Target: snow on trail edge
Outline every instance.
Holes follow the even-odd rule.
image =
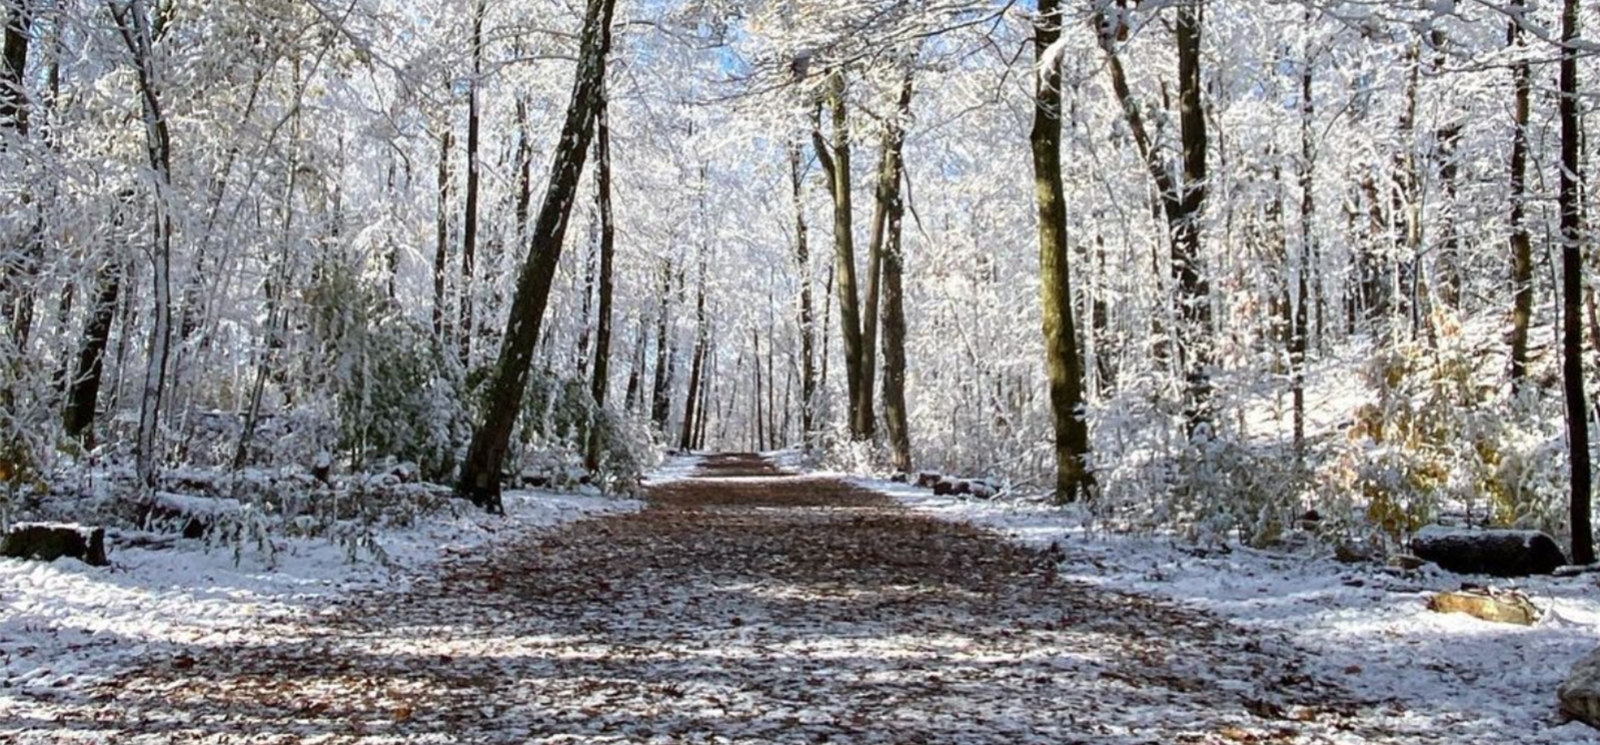
[[[856,484],[892,496],[910,508],[935,517],[987,527],[1018,542],[1040,548],[1056,543],[1067,553],[1059,577],[1121,591],[1158,596],[1213,612],[1239,625],[1283,639],[1309,657],[1309,674],[1341,685],[1373,705],[1361,715],[1420,741],[1458,742],[1595,743],[1600,732],[1580,723],[1561,720],[1554,694],[1573,662],[1600,644],[1600,596],[1594,576],[1509,580],[1448,574],[1432,566],[1409,574],[1388,573],[1378,567],[1343,565],[1333,560],[1236,548],[1227,553],[1196,555],[1161,539],[1101,535],[1086,531],[1081,514],[1049,505],[943,497],[903,484],[854,478]],[[1521,588],[1547,613],[1534,628],[1493,624],[1462,615],[1433,613],[1424,606],[1432,593],[1459,588],[1464,581]]]
[[[373,536],[388,560],[382,563],[366,556],[352,563],[346,549],[327,540],[276,538],[277,551],[271,566],[264,554],[246,549],[236,567],[232,547],[205,549],[199,541],[181,541],[175,548],[155,550],[108,545],[112,566],[96,568],[68,558],[53,563],[0,558],[0,703],[13,695],[40,696],[66,694],[106,678],[155,649],[177,644],[227,649],[259,641],[266,623],[329,611],[338,597],[364,590],[405,591],[415,577],[434,571],[438,562],[536,530],[543,530],[588,517],[639,510],[641,502],[600,496],[513,491],[504,494],[505,515],[496,517],[468,507],[422,518],[409,528],[382,530]]]

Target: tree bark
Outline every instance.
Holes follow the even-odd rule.
[[[1581,308],[1582,298],[1582,174],[1579,169],[1580,143],[1577,72],[1578,0],[1565,0],[1562,19],[1562,44],[1559,76],[1561,137],[1561,166],[1558,198],[1562,247],[1563,289],[1563,371],[1566,406],[1571,485],[1570,508],[1572,563],[1579,565],[1594,563],[1595,557],[1591,519],[1591,469],[1582,359]]]
[[[908,417],[905,398],[906,360],[905,346],[906,324],[904,309],[902,231],[904,208],[900,184],[904,177],[903,150],[906,123],[910,118],[913,87],[911,74],[908,70],[903,81],[896,116],[886,123],[884,135],[884,159],[878,187],[879,209],[882,215],[878,222],[884,232],[881,245],[883,294],[882,318],[883,336],[883,395],[885,419],[892,466],[899,471],[910,474],[912,463]]]
[[[472,437],[455,493],[490,511],[503,511],[500,498],[501,472],[515,421],[520,412],[529,369],[558,263],[572,205],[600,105],[615,0],[590,0],[587,6],[574,89],[550,175],[549,186],[536,221],[529,254],[519,274],[506,334],[487,389],[483,418]]]
[[[103,378],[104,358],[116,312],[121,285],[122,273],[120,258],[112,257],[96,271],[96,283],[99,289],[84,330],[74,375],[70,380],[62,426],[69,437],[83,440],[88,448],[93,446],[93,429],[99,392]]]
[[[652,385],[651,420],[658,431],[664,431],[670,416],[670,400],[672,353],[669,338],[669,315],[672,271],[670,261],[663,258],[660,288],[658,294],[659,307],[656,333],[657,343],[657,352]]]
[[[1314,106],[1313,93],[1313,68],[1315,60],[1308,44],[1302,63],[1300,79],[1300,161],[1299,184],[1301,191],[1300,218],[1300,253],[1295,272],[1296,295],[1291,328],[1289,351],[1291,378],[1293,418],[1293,446],[1297,457],[1305,457],[1305,372],[1308,337],[1309,296],[1311,289],[1309,278],[1315,265],[1317,253],[1313,222],[1315,214],[1315,149],[1313,137]],[[1308,28],[1312,19],[1309,7],[1305,13]]]
[[[1061,77],[1059,64],[1044,64],[1036,76],[1035,104],[1030,140],[1033,162],[1039,234],[1040,290],[1047,368],[1054,426],[1056,465],[1056,499],[1064,503],[1091,497],[1094,479],[1088,468],[1089,438],[1083,410],[1083,372],[1074,323],[1067,242],[1065,193],[1061,173]],[[1035,58],[1043,64],[1051,47],[1060,37],[1062,22],[1059,0],[1039,0],[1039,10],[1034,23]]]
[[[624,395],[624,409],[629,412],[637,412],[642,389],[642,377],[648,336],[642,316],[635,319],[637,330],[635,336],[634,345],[630,358],[629,372]]]
[[[470,367],[472,342],[474,338],[474,301],[472,290],[474,280],[479,216],[479,192],[480,170],[479,160],[480,128],[479,92],[481,84],[483,43],[482,29],[486,10],[486,0],[477,0],[472,24],[472,78],[468,87],[467,157],[464,209],[461,280],[458,290],[459,310],[459,325],[458,354],[464,368]]]
[[[809,237],[804,208],[804,175],[799,142],[791,142],[788,149],[792,190],[792,201],[796,223],[796,242],[795,257],[800,285],[799,308],[799,320],[801,351],[801,400],[800,404],[802,440],[809,448],[815,429],[814,421],[816,385],[814,313],[810,270]]]
[[[1515,388],[1526,380],[1529,331],[1533,302],[1533,263],[1530,234],[1525,221],[1526,177],[1528,153],[1528,127],[1530,103],[1530,69],[1522,36],[1523,13],[1527,10],[1525,0],[1512,0],[1512,18],[1508,27],[1508,45],[1512,46],[1518,58],[1513,67],[1513,123],[1509,186],[1510,213],[1509,217],[1513,302],[1509,377]]]
[[[173,229],[167,202],[171,197],[170,134],[163,110],[156,76],[151,23],[143,0],[130,0],[122,7],[112,0],[108,4],[136,67],[144,127],[147,156],[153,171],[155,184],[151,255],[154,309],[143,390],[136,453],[136,472],[145,489],[154,489],[157,481],[160,407],[165,393],[167,364],[170,356],[172,316],[170,265]]]
[[[704,247],[702,245],[699,267],[699,275],[696,308],[696,320],[697,326],[695,346],[693,351],[682,425],[680,433],[679,446],[681,450],[691,450],[694,444],[696,427],[696,417],[699,399],[703,394],[703,379],[709,321],[706,309],[706,291],[707,265]]]
[[[433,295],[432,324],[435,337],[442,346],[446,343],[445,323],[446,311],[446,266],[448,242],[448,211],[450,172],[450,154],[452,138],[448,122],[441,126],[440,147],[437,177],[436,248],[433,267]]]
[[[5,4],[3,39],[0,49],[0,130],[9,130],[20,141],[28,138],[30,123],[30,109],[24,78],[30,49],[33,0],[14,0]],[[36,298],[34,277],[42,256],[42,225],[36,221],[16,259],[0,263],[0,317],[10,329],[17,355],[23,355],[31,331],[33,308]],[[21,196],[22,205],[31,210],[32,196],[25,190]],[[9,146],[0,140],[0,151]]]
[[[32,20],[31,13],[33,0],[12,0],[5,5],[3,41],[0,45],[0,128],[12,129],[19,137],[26,137],[29,130],[29,108],[24,80],[31,39],[30,29]]]
[[[816,153],[827,177],[834,208],[835,274],[840,313],[840,325],[843,336],[851,438],[858,441],[871,438],[870,392],[866,397],[867,411],[861,410],[864,349],[855,263],[851,198],[851,148],[843,72],[836,71],[829,78],[828,104],[831,112],[834,140],[830,148],[817,127],[813,132]]]
[[[596,168],[595,177],[600,224],[598,298],[593,375],[591,379],[591,394],[598,417],[603,417],[608,391],[610,354],[612,330],[615,239],[615,227],[613,217],[608,92],[602,76],[600,96],[600,107],[596,120],[595,148]],[[598,427],[591,427],[585,465],[591,472],[597,470],[602,453]]]
[[[1113,90],[1119,101],[1138,150],[1160,194],[1170,245],[1171,269],[1177,284],[1179,313],[1176,334],[1178,360],[1186,378],[1185,412],[1191,434],[1211,421],[1209,369],[1211,365],[1210,339],[1211,313],[1208,281],[1200,265],[1201,243],[1198,221],[1205,204],[1208,142],[1200,76],[1201,21],[1198,8],[1200,0],[1177,7],[1176,39],[1179,83],[1179,118],[1182,152],[1178,175],[1169,170],[1149,135],[1138,103],[1134,100],[1112,34],[1101,33],[1101,45],[1106,54]]]

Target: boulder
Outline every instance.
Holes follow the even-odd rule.
[[[1527,530],[1466,530],[1428,525],[1410,540],[1411,551],[1417,557],[1437,564],[1447,571],[1466,574],[1483,574],[1502,577],[1516,577],[1534,574],[1550,574],[1567,563],[1564,554],[1553,538],[1543,532]]]
[[[92,566],[104,566],[109,564],[105,550],[104,529],[99,527],[89,528],[74,524],[44,523],[20,523],[13,526],[0,541],[0,555],[11,558],[20,558],[53,561],[62,557],[76,558]]]
[[[1557,697],[1561,711],[1564,715],[1600,729],[1600,648],[1597,648],[1574,663],[1566,679],[1558,686]]]
[[[1531,626],[1541,616],[1541,611],[1523,594],[1518,592],[1477,588],[1469,588],[1459,591],[1445,592],[1434,595],[1428,602],[1428,609],[1443,613],[1463,613],[1490,622]]]

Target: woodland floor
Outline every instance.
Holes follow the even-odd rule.
[[[835,479],[783,474],[753,455],[709,457],[694,478],[654,486],[642,512],[588,520],[455,559],[430,580],[401,593],[356,595],[314,618],[276,621],[252,644],[230,649],[176,646],[156,651],[145,666],[91,689],[82,700],[54,704],[49,716],[0,722],[0,742],[409,743],[1048,743],[1375,742],[1389,739],[1365,726],[1359,702],[1303,672],[1306,662],[1293,647],[1248,632],[1198,610],[1056,578],[1056,559],[981,529],[920,516],[883,496]]]

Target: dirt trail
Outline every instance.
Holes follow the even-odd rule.
[[[880,495],[828,478],[785,475],[757,456],[732,454],[705,458],[697,477],[653,487],[643,512],[583,522],[451,564],[436,580],[405,593],[364,597],[315,624],[285,624],[273,643],[244,649],[174,649],[51,722],[12,723],[39,733],[11,736],[22,742],[485,743],[1059,743],[1373,742],[1373,733],[1344,732],[1348,704],[1299,673],[1296,652],[1192,610],[1055,579],[1053,559],[974,528],[919,517]]]

